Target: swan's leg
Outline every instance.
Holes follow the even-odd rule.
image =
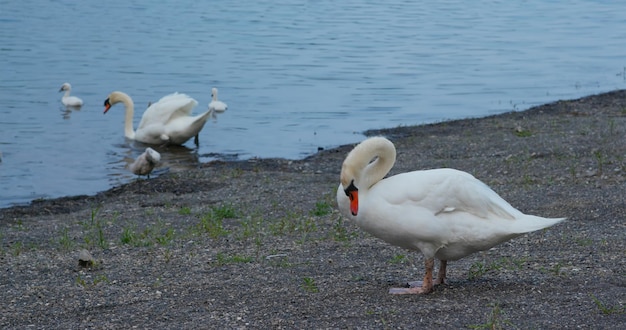
[[[441,260],[437,278],[434,283],[435,286],[441,284],[445,284],[446,272],[447,260]],[[412,281],[407,283],[410,285],[408,286],[413,287],[417,287],[422,286],[423,282],[424,281]]]
[[[199,145],[199,134],[195,135],[194,139],[194,143],[196,146],[197,148]]]
[[[433,288],[433,276],[434,262],[434,258],[429,258],[425,260],[425,266],[426,272],[421,286],[405,288],[391,288],[389,291],[390,294],[426,294],[432,292]]]
[[[435,281],[435,285],[444,284],[445,284],[446,272],[447,260],[440,260],[440,266],[439,268],[437,280]]]

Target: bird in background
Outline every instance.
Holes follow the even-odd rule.
[[[140,155],[136,158],[134,162],[129,165],[129,168],[131,172],[139,176],[144,175],[148,177],[155,167],[159,163],[161,158],[160,153],[153,149],[149,147]]]
[[[142,118],[136,130],[133,129],[134,103],[132,99],[125,93],[119,91],[115,91],[110,94],[104,102],[104,113],[107,113],[110,108],[117,103],[123,103],[125,108],[124,133],[126,138],[148,144],[159,145],[167,144],[174,145],[182,145],[191,138],[195,137],[194,142],[199,145],[198,136],[212,112],[208,111],[199,115],[192,115],[192,109],[197,105],[197,101],[185,94],[177,93],[172,93],[161,98],[158,102],[150,103],[149,107],[143,113]]]
[[[212,88],[212,100],[209,104],[208,107],[209,111],[213,111],[216,113],[222,113],[226,111],[227,109],[227,104],[223,102],[218,100],[218,89],[216,88]]]
[[[62,104],[66,106],[67,107],[80,107],[84,104],[82,99],[79,98],[75,96],[70,96],[71,89],[71,85],[70,84],[66,82],[61,87],[59,91],[60,92],[64,91],[65,92],[61,100]]]

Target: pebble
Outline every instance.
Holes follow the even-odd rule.
[[[94,265],[95,261],[93,257],[90,252],[85,249],[82,249],[79,253],[78,262],[81,267],[90,267]]]

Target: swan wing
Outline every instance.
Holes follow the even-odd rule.
[[[549,219],[527,215],[514,208],[486,185],[467,173],[451,169],[438,169],[404,173],[381,180],[364,194],[357,218],[357,224],[370,233],[392,244],[409,249],[417,249],[429,257],[436,255],[446,260],[455,260],[471,253],[486,249],[523,233],[550,226],[564,219]]]
[[[175,144],[182,144],[191,138],[199,134],[206,122],[213,112],[211,110],[196,116],[189,116],[179,117],[171,120],[165,125],[164,130],[165,134],[169,137],[170,141],[168,142]]]
[[[496,218],[513,220],[522,213],[513,207],[485,184],[468,173],[452,169],[434,169],[436,170],[415,171],[397,175],[383,180],[372,187],[372,192],[377,191],[379,185],[389,192],[388,202],[394,204],[408,204],[426,208],[435,215],[454,212],[463,212],[471,214],[479,218]]]
[[[138,129],[157,123],[165,124],[177,118],[191,115],[192,109],[197,105],[197,101],[185,94],[177,93],[173,93],[163,97],[157,102],[149,106],[144,113],[140,122]]]
[[[62,103],[67,106],[82,106],[83,104],[82,98],[81,100],[80,98],[73,96],[67,96],[62,98]]]

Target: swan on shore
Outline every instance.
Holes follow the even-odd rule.
[[[129,165],[129,168],[131,172],[139,176],[144,175],[149,177],[150,174],[159,162],[161,157],[159,153],[153,149],[149,147],[140,155],[136,158],[134,162]]]
[[[426,272],[422,282],[408,288],[392,288],[389,292],[393,294],[423,294],[431,292],[435,284],[441,284],[445,281],[447,261],[459,259],[476,252],[486,250],[522,234],[546,228],[565,220],[565,218],[546,218],[525,214],[513,207],[485,184],[466,172],[447,168],[408,172],[384,178],[395,164],[396,151],[392,142],[382,137],[373,137],[363,141],[352,150],[343,162],[337,196],[339,209],[343,216],[352,220],[365,231],[391,244],[410,250],[420,251],[424,255]],[[433,282],[434,258],[441,260],[437,280]]]
[[[71,85],[70,84],[66,82],[61,87],[59,91],[60,92],[65,91],[64,95],[61,100],[63,105],[67,107],[80,107],[84,104],[83,103],[82,99],[79,98],[74,96],[70,96],[71,89]]]
[[[197,105],[197,101],[185,94],[175,93],[163,97],[158,101],[149,105],[144,113],[136,131],[133,128],[134,104],[131,98],[125,93],[118,91],[111,93],[104,102],[104,114],[116,103],[123,103],[125,107],[125,119],[124,130],[126,138],[148,144],[152,144],[159,145],[164,144],[181,145],[188,141],[191,137],[195,137],[194,142],[198,146],[198,135],[213,112],[209,111],[202,114],[194,116],[191,115],[192,109]]]

